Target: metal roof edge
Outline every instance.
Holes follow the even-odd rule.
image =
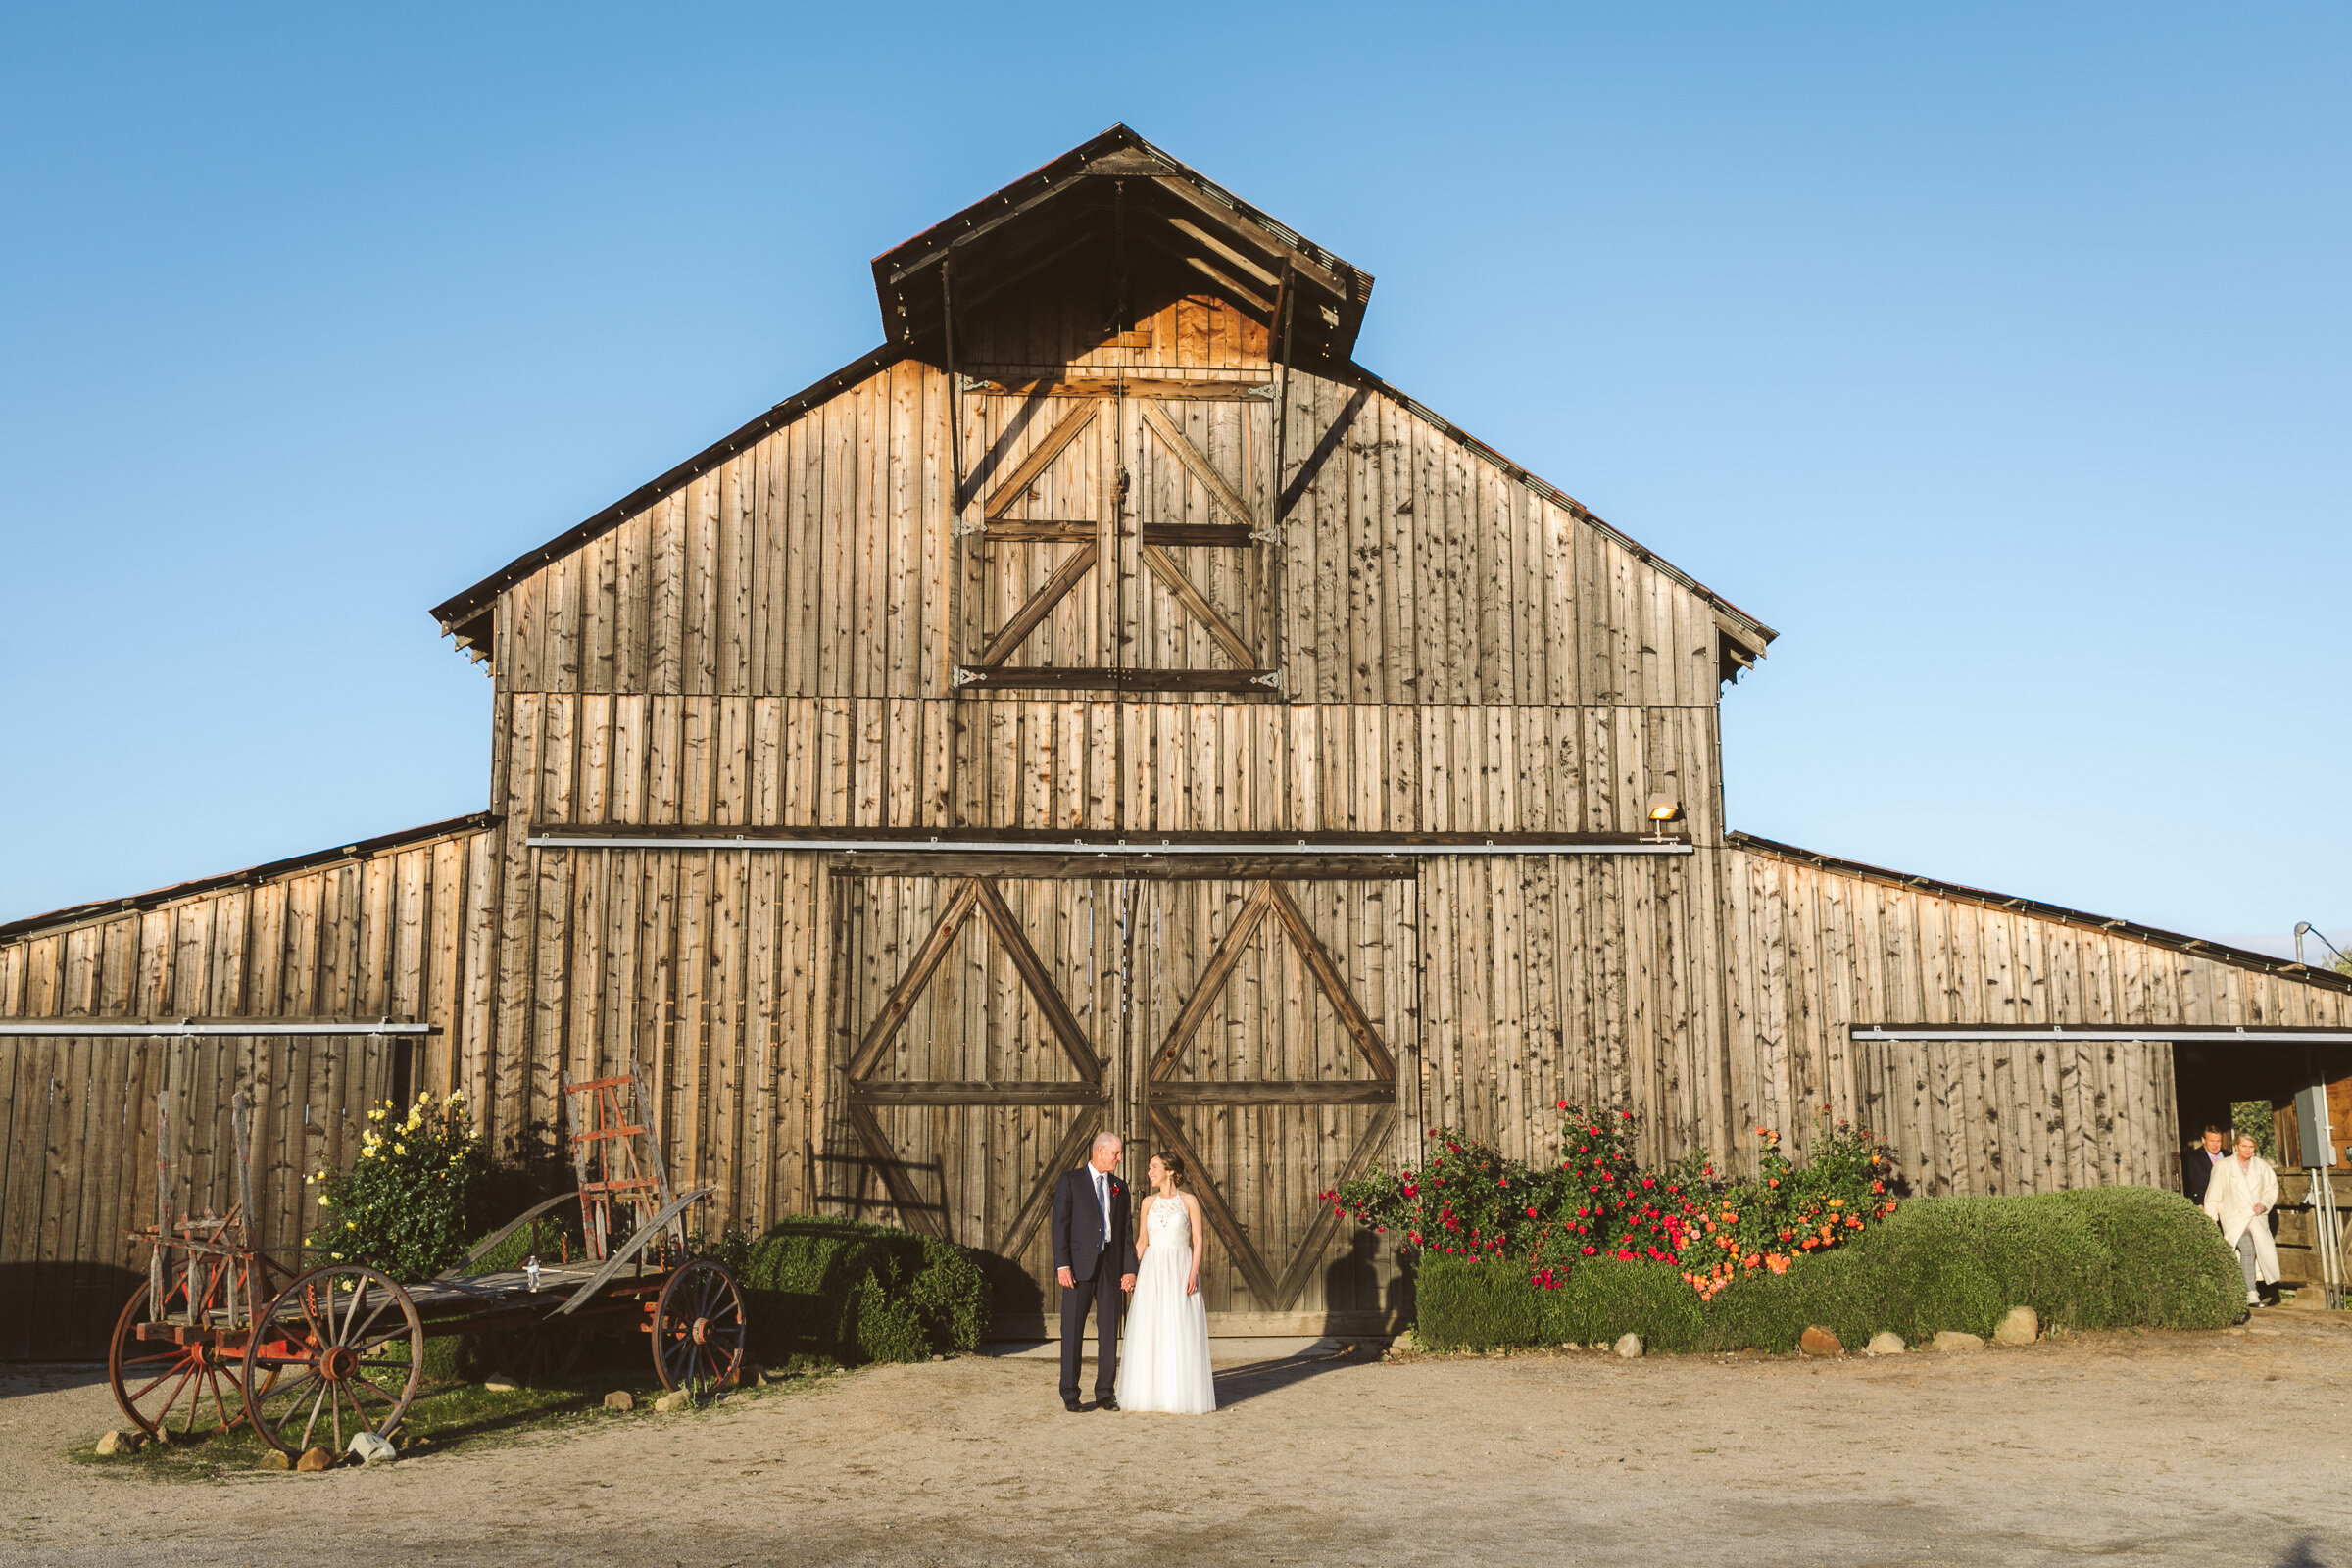
[[[500,820],[494,813],[485,810],[233,871],[174,884],[122,898],[89,902],[0,924],[0,942],[50,928],[113,916],[128,910],[139,910],[227,887],[258,883],[342,860],[360,860],[424,841],[486,829]]]
[[[1633,554],[1637,559],[1689,589],[1740,625],[1753,631],[1764,645],[1776,639],[1781,634],[1592,512],[1580,502],[1352,360],[1345,368],[1345,374],[1397,402],[1504,472],[1507,476],[1550,500]],[[1760,657],[1766,651],[1760,644],[1755,651]]]
[[[616,527],[630,516],[715,468],[757,441],[829,398],[908,357],[905,345],[885,344],[776,404],[746,424],[562,534],[522,556],[430,611],[444,634],[451,634],[488,609],[504,589]]]
[[[2352,978],[2271,956],[2117,918],[1839,858],[1742,832],[1727,831],[1724,838],[1726,848],[1744,850],[1825,870],[2066,924],[2101,930],[2149,945],[2328,989],[2352,993]]]

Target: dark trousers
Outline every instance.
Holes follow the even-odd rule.
[[[1105,1252],[1092,1280],[1083,1280],[1061,1292],[1060,1393],[1065,1400],[1076,1399],[1080,1392],[1081,1345],[1090,1306],[1098,1322],[1099,1351],[1096,1393],[1099,1399],[1114,1393],[1120,1317],[1123,1298],[1118,1273]]]

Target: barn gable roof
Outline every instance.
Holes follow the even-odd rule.
[[[1243,201],[1120,123],[873,260],[872,268],[887,338],[909,347],[937,338],[951,308],[958,318],[1013,284],[1074,254],[1096,248],[1111,260],[1149,247],[1199,273],[1224,297],[1273,326],[1278,313],[1288,315],[1293,363],[1344,365],[1349,362],[1374,278]],[[1273,352],[1285,352],[1277,331]]]
[[[1593,527],[1712,607],[1723,631],[1726,678],[1762,655],[1778,633],[1619,531],[1568,496],[1354,364],[1351,355],[1373,277],[1215,185],[1120,123],[884,254],[872,263],[888,342],[785,400],[686,461],[433,609],[441,630],[478,661],[488,655],[497,598],[505,589],[605,534],[834,396],[906,358],[943,361],[943,299],[952,299],[956,318],[1022,279],[1091,248],[1112,264],[1120,245],[1137,243],[1195,270],[1219,296],[1272,323],[1285,289],[1293,290],[1291,361],[1319,373],[1392,397],[1476,454]]]

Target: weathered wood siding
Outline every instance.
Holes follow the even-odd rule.
[[[1016,590],[986,580],[982,543],[955,536],[947,374],[906,360],[849,389],[505,592],[497,609],[493,662],[503,691],[670,696],[952,697],[955,666],[969,663]],[[1303,701],[1384,704],[1715,706],[1718,669],[1714,609],[1642,554],[1589,525],[1384,391],[1294,370],[1281,490],[1292,494],[1268,566],[1281,583],[1274,632],[1291,697]],[[1124,465],[1135,487],[1124,505],[1181,522],[1209,516],[1207,494],[1131,433],[1114,449],[1106,418],[1038,482],[1044,508],[1093,519],[1110,476]],[[1261,516],[1274,514],[1265,401],[1166,401],[1163,405]],[[962,396],[970,489],[1010,475],[1073,399]],[[1147,365],[1143,368],[1269,380],[1261,336],[1252,363]],[[1133,354],[1104,348],[1053,370],[1066,376],[1126,369]],[[1207,584],[1220,609],[1250,614],[1255,589],[1240,578]],[[1050,639],[1091,648],[1103,631],[1077,607]],[[1156,584],[1141,600],[1152,638],[1177,635]],[[971,365],[973,373],[1023,374],[1044,367]],[[1041,574],[1062,559],[1041,553]]]
[[[1801,1147],[1822,1111],[1868,1126],[1893,1142],[1907,1177],[1924,1193],[2021,1193],[2119,1182],[2171,1187],[2180,1135],[2168,1027],[2204,1024],[2336,1025],[2352,1024],[2352,995],[2172,950],[2114,931],[2022,913],[1996,905],[1815,866],[1780,856],[1737,848],[1727,851],[1729,1042],[1727,1064],[1734,1127],[1777,1126]],[[1852,1024],[2019,1025],[2023,1024],[2149,1025],[2158,1044],[2014,1042],[1854,1043],[1846,1032]]]
[[[974,318],[960,369],[986,384],[954,397],[945,370],[909,360],[873,373],[506,590],[495,612],[494,809],[505,818],[492,1122],[502,1142],[552,1122],[559,1077],[642,1061],[655,1073],[680,1180],[720,1188],[716,1220],[761,1225],[792,1211],[896,1212],[844,1115],[847,1044],[918,941],[931,894],[842,883],[810,854],[527,848],[525,826],[581,824],[1213,831],[1637,831],[1651,791],[1675,793],[1699,843],[1719,840],[1717,612],[1699,593],[1380,387],[1294,370],[1278,411],[1262,327],[1210,298],[1167,297],[1115,341],[1083,327],[1102,315],[1052,279]],[[1701,1044],[1719,1035],[1716,858],[1669,862],[1526,859],[1430,866],[1418,891],[1334,921],[1395,1032],[1399,1105],[1380,1126],[1393,1156],[1417,1158],[1421,1121],[1456,1121],[1532,1150],[1556,1099],[1671,1098],[1660,1146],[1726,1137],[1722,1075]],[[1211,1283],[1221,1318],[1383,1311],[1389,1266],[1306,1231],[1337,1166],[1304,1153],[1362,1134],[1371,1109],[1187,1109],[1266,1258],[1255,1284],[1222,1269]],[[1021,1198],[988,1183],[1029,1183],[1071,1111],[1008,1108],[879,1112],[950,1229],[990,1239],[1017,1219]],[[1042,588],[1077,583],[1023,632],[1013,665],[1108,670],[1280,669],[1278,691],[975,691],[955,678]],[[1114,977],[1138,1019],[1180,1004],[1183,943]],[[1009,1019],[957,1014],[905,1051],[982,1060]],[[963,415],[968,506],[956,511],[948,419]],[[1147,1098],[1133,1092],[1104,1112],[1149,1142]],[[1187,543],[1236,525],[1276,529],[1276,542]],[[1132,916],[1176,895],[1143,886],[1112,900]],[[1226,1020],[1225,1047],[1248,1054],[1255,1024]],[[1167,396],[1114,395],[1107,384],[1157,379]],[[1090,997],[1111,979],[1100,963],[1070,983]],[[1149,559],[1145,530],[1191,530]]]
[[[315,1221],[304,1174],[350,1161],[369,1103],[393,1093],[397,1070],[418,1089],[481,1088],[468,1065],[488,1061],[490,831],[478,828],[416,841],[363,859],[354,858],[0,941],[0,1018],[19,1020],[232,1018],[427,1022],[440,1031],[414,1044],[351,1036],[210,1036],[191,1038],[0,1037],[0,1356],[97,1353],[143,1259],[122,1233],[155,1219],[157,1095],[171,1092],[178,1187],[173,1211],[224,1210],[236,1200],[228,1118],[231,1094],[241,1086],[254,1095],[253,1179],[263,1244],[290,1248]]]

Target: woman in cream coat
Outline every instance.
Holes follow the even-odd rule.
[[[2257,1154],[2254,1138],[2242,1135],[2236,1140],[2234,1157],[2220,1160],[2213,1168],[2203,1207],[2220,1225],[2225,1239],[2237,1250],[2246,1285],[2248,1305],[2260,1303],[2258,1282],[2276,1282],[2279,1277],[2278,1257],[2267,1216],[2278,1200],[2278,1186],[2274,1168]]]

